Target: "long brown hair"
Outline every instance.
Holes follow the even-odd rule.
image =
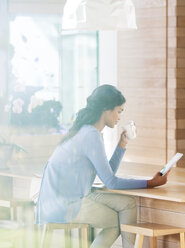
[[[126,101],[124,97],[120,91],[115,87],[111,85],[106,84],[98,87],[97,87],[87,99],[87,103],[86,107],[80,110],[77,114],[77,116],[72,126],[69,130],[68,132],[63,138],[61,142],[62,143],[68,140],[74,136],[84,125],[92,125],[96,123],[100,118],[103,112],[107,110],[113,110],[116,106],[120,106],[121,105]]]

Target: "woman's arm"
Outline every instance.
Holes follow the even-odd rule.
[[[122,147],[117,146],[110,160],[109,159],[109,163],[115,175],[118,169],[122,159],[126,150],[127,149],[120,148]]]
[[[99,177],[100,178],[107,188],[116,189],[122,189],[141,188],[146,188],[147,186],[147,180],[128,179],[124,178],[120,178],[114,175],[114,173],[107,159],[104,146],[103,141],[101,134],[97,131],[93,130],[87,134],[85,140],[83,147],[84,153],[89,160],[90,160],[94,167]]]
[[[121,161],[123,157],[126,150],[126,146],[128,142],[128,139],[126,137],[126,133],[125,131],[121,133],[119,142],[110,160],[109,159],[109,163],[115,175],[119,167]]]

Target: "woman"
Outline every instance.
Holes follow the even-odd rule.
[[[150,180],[141,180],[120,178],[115,175],[124,154],[127,141],[125,132],[121,133],[120,140],[109,162],[106,156],[101,132],[105,126],[112,128],[116,125],[124,108],[125,100],[124,96],[114,86],[108,85],[102,85],[94,90],[92,94],[87,99],[87,105],[84,109],[80,110],[72,127],[49,159],[44,171],[37,207],[37,223],[43,224],[48,222],[61,223],[66,223],[70,222],[77,223],[87,223],[102,230],[92,243],[91,248],[107,248],[111,246],[120,234],[119,223],[131,223],[136,221],[136,206],[134,197],[121,195],[92,192],[91,187],[97,174],[107,188],[114,189],[121,189],[144,188],[158,186],[166,183],[168,175],[161,177],[159,172]],[[134,235],[126,233],[121,233],[122,237],[123,247],[128,248],[133,247],[134,241]]]

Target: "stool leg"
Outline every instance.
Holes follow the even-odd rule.
[[[78,238],[79,248],[83,248],[82,243],[82,231],[79,227],[78,232]]]
[[[157,248],[157,237],[154,237],[152,238],[153,248]]]
[[[144,236],[142,235],[137,234],[136,237],[136,239],[134,248],[142,248],[142,247]]]
[[[65,234],[65,248],[71,248],[72,247],[71,242],[72,244],[71,239],[72,234],[70,229],[67,228],[64,230]]]
[[[41,242],[41,248],[50,248],[51,241],[52,237],[52,234],[53,230],[51,230],[46,226],[48,225],[45,225],[43,231]]]
[[[88,248],[88,228],[81,228],[81,236],[80,234],[81,237],[80,238],[82,246],[82,248]]]
[[[185,242],[184,237],[184,233],[180,233],[180,248],[185,248]]]
[[[40,236],[40,226],[35,224],[34,225],[33,229],[34,233],[34,243],[35,243],[34,247],[36,248],[40,248],[40,244],[39,243],[41,239]]]
[[[95,228],[91,227],[89,227],[89,244],[91,244],[95,238]]]
[[[47,229],[46,225],[46,223],[43,227],[42,233],[40,241],[40,248],[41,248],[45,247],[43,245],[46,233],[46,227]]]

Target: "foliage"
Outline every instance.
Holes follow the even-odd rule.
[[[62,108],[60,102],[52,100],[48,100],[48,101],[43,102],[43,104],[36,107],[31,111],[33,112],[29,112],[25,109],[24,108],[21,114],[13,113],[12,112],[11,118],[11,122],[13,125],[20,126],[31,126],[29,125],[48,127],[53,127],[57,128],[59,124],[57,119],[60,113]]]
[[[5,106],[5,112],[9,111],[10,113],[10,117],[11,125],[15,126],[24,127],[35,126],[39,126],[49,128],[57,128],[59,127],[59,123],[58,118],[62,109],[62,106],[60,102],[55,100],[48,100],[44,101],[36,96],[35,93],[36,92],[42,88],[40,87],[26,87],[26,89],[22,91],[17,91],[15,92],[10,100],[9,104]]]

